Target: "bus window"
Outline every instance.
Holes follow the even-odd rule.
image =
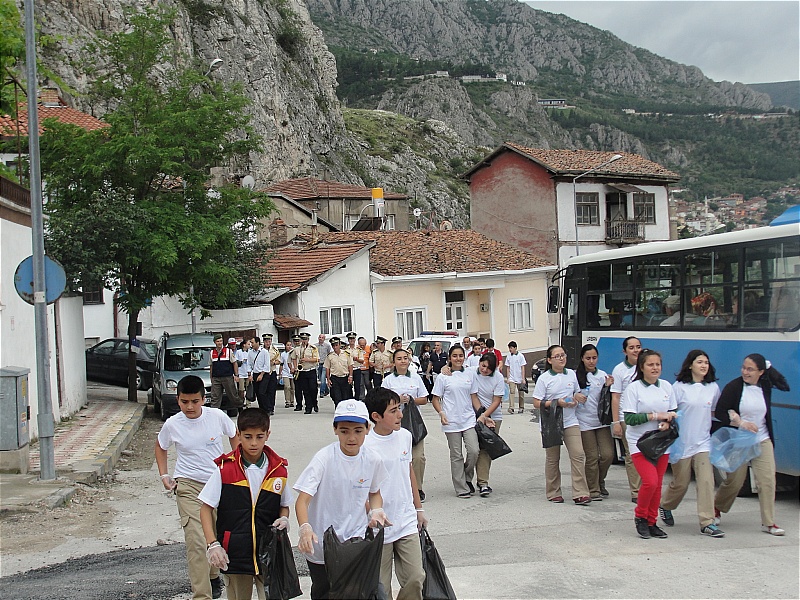
[[[568,289],[566,296],[566,317],[564,325],[564,336],[573,337],[578,335],[577,323],[578,315],[578,301],[579,293],[577,289]]]
[[[762,328],[793,329],[798,326],[800,310],[800,242],[796,238],[778,243],[759,245],[746,249],[745,260],[745,289],[743,297],[742,322],[744,328]]]
[[[687,312],[684,318],[685,327],[694,328],[698,327],[703,328],[707,327],[720,328],[735,326],[738,322],[738,317],[733,310],[726,311],[723,307],[732,305],[735,292],[734,286],[710,286],[699,289],[697,294],[691,297]]]

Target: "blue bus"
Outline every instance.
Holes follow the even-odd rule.
[[[560,295],[561,343],[569,357],[569,365],[574,368],[582,344],[593,343],[599,348],[600,367],[609,372],[622,358],[622,340],[632,334],[641,340],[643,347],[659,350],[663,356],[663,378],[672,381],[688,351],[698,347],[707,352],[716,369],[721,387],[740,375],[741,362],[746,355],[755,352],[763,355],[785,376],[792,390],[788,393],[773,390],[772,414],[777,472],[800,477],[800,222],[791,223],[675,241],[654,242],[578,256],[570,259],[556,278],[563,278],[561,294],[555,286],[550,297],[552,313],[559,309],[554,300]]]

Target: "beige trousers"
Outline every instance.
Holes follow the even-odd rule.
[[[476,477],[478,488],[488,485],[490,468],[491,468],[492,460],[486,451],[481,449],[479,453],[476,465]],[[494,431],[498,434],[502,424],[502,420],[495,421],[495,427]]]
[[[425,441],[424,439],[412,447],[412,467],[417,483],[418,489],[422,489],[424,481],[424,477],[426,461],[425,452]]]
[[[285,406],[293,407],[295,402],[295,381],[292,375],[283,377],[284,385],[283,390],[285,401]]]
[[[260,578],[252,575],[238,574],[234,575],[225,575],[226,592],[228,600],[251,600],[252,596],[253,585],[255,584],[258,600],[266,600],[264,585]]]
[[[515,399],[518,404],[518,410],[524,412],[524,394],[519,387],[520,384],[508,381],[509,391],[509,409],[514,409]]]
[[[613,459],[614,448],[612,435],[609,426],[581,432],[581,439],[585,454],[585,473],[590,497],[600,496],[600,488],[605,486],[605,479]]]
[[[758,494],[762,525],[775,525],[775,495],[776,485],[774,451],[771,440],[767,439],[761,442],[761,455],[755,458],[749,463],[758,486]],[[726,479],[717,491],[714,502],[715,507],[723,513],[729,512],[747,475],[748,464],[743,464],[735,473],[728,473]]]
[[[456,494],[469,493],[467,482],[471,482],[475,473],[475,467],[480,449],[477,434],[473,426],[462,432],[445,432],[448,444],[450,457],[451,477]],[[466,451],[465,459],[462,449],[462,441]]]
[[[667,510],[675,510],[684,497],[690,483],[692,470],[695,474],[697,494],[697,514],[701,529],[714,522],[714,483],[713,468],[710,462],[708,452],[700,452],[690,457],[684,458],[672,465],[672,479],[662,496],[661,507]]]
[[[397,600],[422,600],[422,589],[426,576],[422,566],[422,554],[419,535],[413,534],[384,545],[381,558],[381,569],[380,580],[386,592],[386,598],[392,598],[392,565],[393,559],[397,579],[401,587],[397,596]]]
[[[637,498],[639,489],[641,485],[641,479],[630,457],[630,452],[626,436],[627,425],[623,422],[621,423],[622,431],[622,436],[621,440],[625,453],[624,461],[632,499],[633,498]]]
[[[210,580],[219,576],[219,570],[209,565],[206,556],[206,542],[200,519],[200,509],[203,503],[197,498],[205,484],[194,480],[179,477],[176,497],[180,520],[184,533],[187,556],[188,572],[193,592],[193,600],[212,600],[212,593]],[[214,522],[216,519],[216,511],[214,511]]]
[[[572,487],[572,499],[589,496],[585,473],[585,456],[581,440],[579,426],[572,426],[565,429],[563,435],[566,448],[570,459]],[[548,499],[563,495],[561,491],[561,481],[560,462],[561,446],[546,448],[545,476],[546,480],[546,495]]]

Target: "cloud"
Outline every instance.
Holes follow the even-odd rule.
[[[752,83],[794,80],[800,79],[800,2],[787,0],[705,1],[690,1],[634,0],[630,1],[530,0],[528,4],[535,8],[563,14],[596,27],[610,31],[625,41],[681,63],[698,66],[707,76],[717,81],[724,80]]]

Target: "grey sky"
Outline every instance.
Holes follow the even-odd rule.
[[[596,27],[610,31],[625,41],[681,63],[698,66],[710,79],[754,83],[795,80],[800,79],[800,3],[796,0],[724,0],[714,1],[612,0],[529,0],[528,4],[536,8],[562,14]]]

